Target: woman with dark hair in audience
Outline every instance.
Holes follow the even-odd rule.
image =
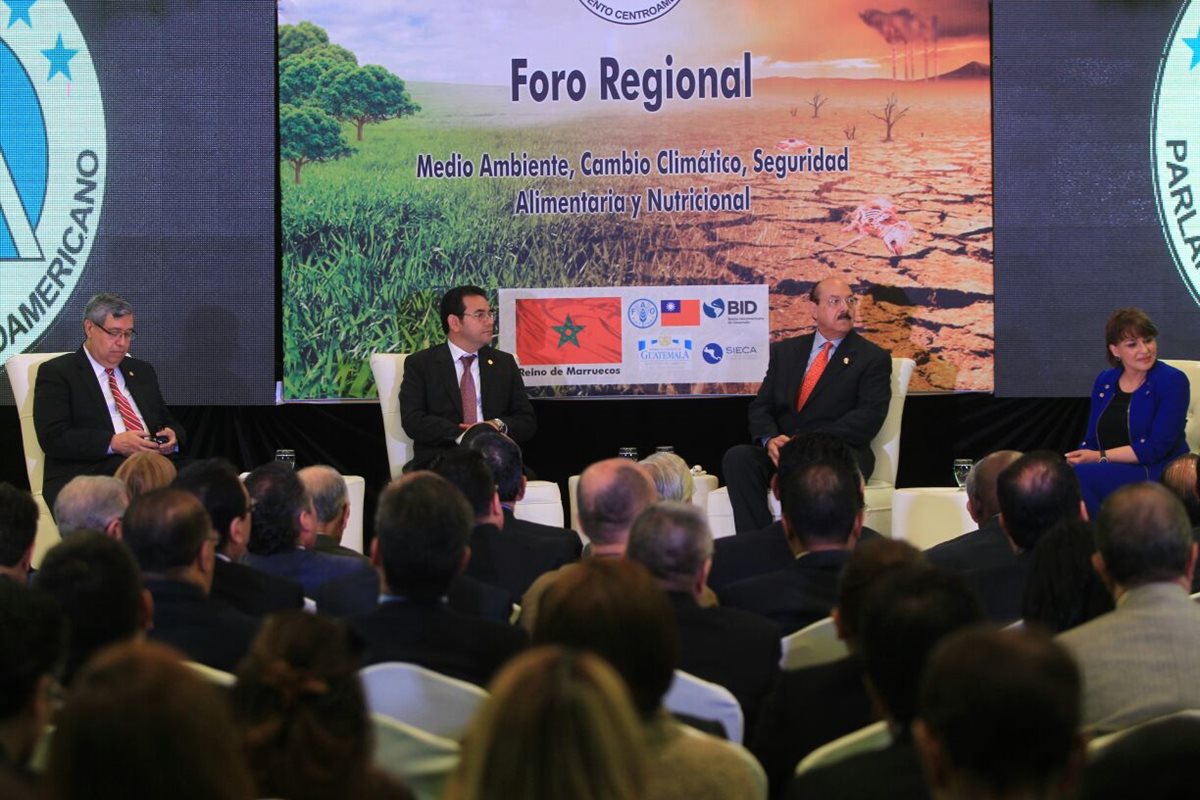
[[[156,643],[132,642],[115,645],[100,652],[75,679],[68,701],[56,718],[46,778],[49,797],[55,800],[245,800],[256,796],[226,704],[218,689],[183,664],[180,652]]]
[[[145,451],[134,454],[125,459],[118,468],[114,476],[126,484],[130,500],[149,491],[169,486],[177,475],[177,468],[171,460],[156,452]]]
[[[1101,373],[1094,384],[1087,428],[1079,449],[1067,453],[1066,458],[1075,468],[1090,517],[1095,518],[1105,497],[1120,486],[1138,481],[1157,480],[1170,461],[1188,451],[1185,436],[1186,413],[1190,400],[1189,380],[1183,372],[1157,359],[1157,327],[1140,308],[1124,308],[1113,313],[1105,327],[1107,358],[1112,368]]]
[[[235,718],[242,730],[242,737],[259,796],[301,800],[408,800],[412,796],[404,786],[375,769],[372,764],[373,741],[370,718],[359,676],[360,654],[346,626],[338,620],[291,610],[268,618],[239,668],[232,694]]]
[[[549,646],[536,648],[515,658],[490,684],[491,695],[474,720],[464,740],[461,760],[447,788],[446,800],[504,800],[515,797],[524,800],[606,800],[613,798],[634,800],[643,797],[646,768],[639,723],[623,681],[605,661],[594,654]]]
[[[1022,603],[1022,616],[1026,625],[1038,624],[1055,634],[1066,631],[1114,609],[1112,597],[1091,564],[1095,548],[1092,526],[1087,522],[1076,520],[1059,524],[1042,536],[1033,552]]]

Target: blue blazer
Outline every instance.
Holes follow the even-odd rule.
[[[1150,370],[1143,385],[1134,392],[1130,400],[1129,415],[1130,443],[1138,458],[1139,464],[1147,468],[1149,479],[1157,479],[1167,463],[1188,451],[1185,435],[1186,415],[1190,399],[1190,387],[1188,379],[1183,372],[1159,360]],[[1098,450],[1097,427],[1099,418],[1112,399],[1121,371],[1120,366],[1103,372],[1098,377],[1093,388],[1086,436],[1080,448]]]

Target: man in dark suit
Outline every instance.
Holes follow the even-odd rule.
[[[997,492],[999,474],[1022,455],[1019,451],[1002,450],[991,453],[978,461],[968,475],[965,486],[968,513],[979,526],[977,530],[962,535],[931,548],[926,555],[931,564],[958,573],[1011,565],[1015,559],[1013,549],[1000,524],[1000,510]]]
[[[768,369],[756,398],[750,404],[748,414],[753,445],[737,445],[726,452],[722,464],[738,532],[760,530],[772,522],[765,495],[783,444],[800,432],[826,432],[841,438],[852,448],[864,478],[869,478],[875,462],[870,443],[885,421],[891,397],[891,358],[886,351],[858,335],[853,329],[857,299],[844,279],[832,277],[815,284],[809,295],[816,332],[772,344]]]
[[[129,454],[152,451],[174,458],[184,441],[184,430],[162,398],[155,371],[150,364],[128,356],[130,343],[135,336],[133,307],[121,296],[106,293],[93,296],[85,307],[83,323],[85,341],[78,351],[46,361],[38,369],[34,395],[34,422],[38,440],[46,455],[43,496],[51,509],[59,491],[73,477],[82,474],[113,474]]]
[[[526,645],[527,637],[521,629],[457,612],[443,601],[452,579],[463,570],[471,554],[467,542],[473,522],[470,506],[459,491],[442,477],[418,470],[393,481],[382,493],[376,516],[376,535],[371,546],[371,560],[380,573],[384,589],[376,609],[348,621],[366,644],[364,664],[398,661],[412,663],[484,686],[503,663]]]
[[[248,650],[258,628],[258,621],[211,599],[210,595],[218,534],[213,530],[210,517],[195,496],[179,489],[165,488],[152,491],[134,498],[125,516],[124,539],[139,564],[145,585],[154,599],[154,613],[150,637],[181,649],[190,659],[231,673]]]
[[[512,356],[491,347],[494,316],[484,290],[474,286],[460,286],[448,291],[440,302],[439,313],[448,341],[410,355],[406,360],[399,398],[403,429],[414,440],[414,457],[408,466],[413,469],[425,467],[440,453],[456,446],[468,430],[477,425],[486,424],[520,442],[528,440],[536,431],[536,419],[517,365]]]
[[[312,499],[316,520],[315,550],[365,560],[365,555],[340,544],[350,516],[350,504],[345,479],[338,471],[327,465],[314,465],[301,469],[297,473]]]
[[[195,495],[209,514],[218,536],[211,597],[251,616],[260,617],[274,612],[303,607],[304,591],[301,583],[264,572],[237,562],[246,553],[251,531],[251,505],[249,495],[233,466],[223,459],[208,459],[190,464],[179,473],[172,486]]]

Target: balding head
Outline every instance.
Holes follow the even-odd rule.
[[[1200,525],[1200,489],[1197,484],[1199,478],[1197,464],[1200,460],[1200,455],[1193,453],[1186,453],[1170,462],[1164,470],[1160,478],[1161,482],[1181,500],[1193,527]]]
[[[998,478],[1001,472],[1021,457],[1022,453],[1014,450],[1001,450],[992,453],[977,461],[967,477],[965,487],[968,500],[967,508],[973,520],[981,526],[1000,513],[997,491]]]
[[[299,470],[297,474],[312,500],[317,519],[318,531],[340,541],[349,518],[349,504],[345,480],[338,471],[326,465],[314,465]]]
[[[657,498],[657,490],[652,480],[641,467],[629,459],[613,458],[590,465],[581,475],[577,489],[581,532],[595,545],[612,545],[623,546],[627,541],[630,527],[638,515]]]
[[[689,592],[698,595],[704,585],[713,551],[713,538],[704,514],[694,504],[679,502],[659,502],[650,506],[637,517],[630,531],[626,554],[628,558],[643,564],[667,591]]]
[[[124,482],[112,476],[79,475],[67,483],[57,496],[54,508],[54,517],[61,536],[66,537],[77,531],[86,530],[102,531],[113,538],[121,539],[122,518],[129,504],[128,490]]]
[[[1114,588],[1114,592],[1152,582],[1181,582],[1190,587],[1196,551],[1191,535],[1191,527],[1182,503],[1162,485],[1147,482],[1124,486],[1109,496],[1102,506],[1096,525],[1097,568]]]
[[[1014,545],[1021,550],[1031,550],[1043,534],[1059,522],[1081,519],[1082,505],[1079,483],[1074,471],[1061,455],[1048,451],[1034,451],[1020,457],[999,474],[997,492],[1002,526]]]
[[[190,493],[179,489],[165,488],[150,491],[135,498],[127,511],[124,528],[125,540],[143,573],[192,583],[201,587],[207,595],[211,586],[213,561],[217,537],[208,514],[198,499]]]

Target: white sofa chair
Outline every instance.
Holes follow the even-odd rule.
[[[398,662],[389,662],[369,666],[359,671],[368,707],[372,712],[382,714],[437,736],[456,741],[461,739],[471,720],[488,697],[487,692],[474,684],[438,673],[415,664]]]
[[[1183,371],[1189,380],[1190,386],[1190,396],[1185,425],[1185,437],[1189,450],[1193,452],[1200,451],[1200,361],[1190,360],[1163,359],[1163,362]]]

